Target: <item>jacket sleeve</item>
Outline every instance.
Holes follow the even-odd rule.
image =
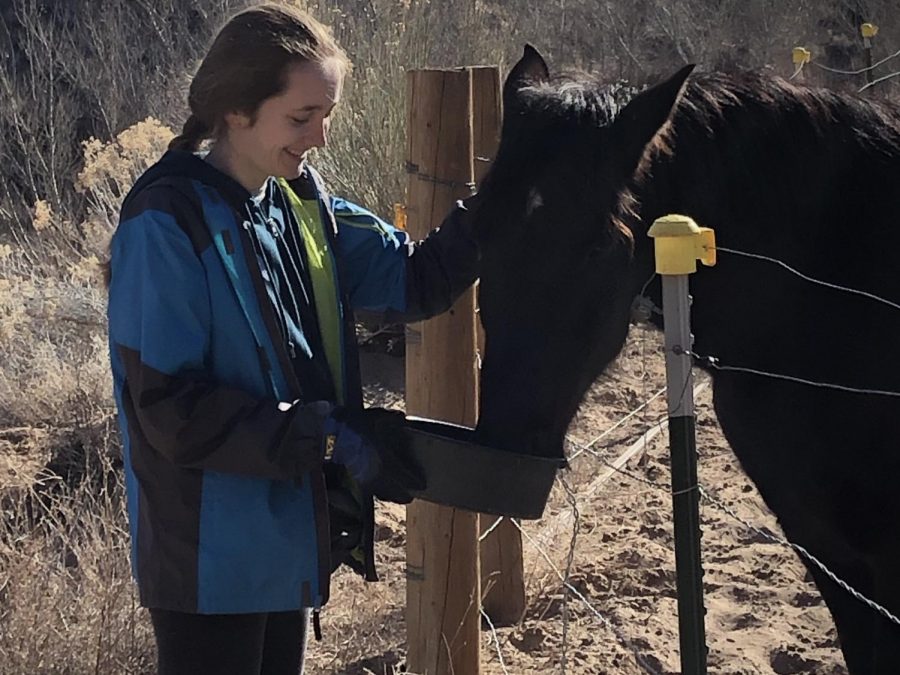
[[[332,207],[338,228],[337,247],[342,262],[343,280],[354,308],[380,313],[389,321],[417,321],[445,312],[453,303],[478,277],[479,249],[472,231],[465,206],[459,201],[439,226],[422,241],[412,242],[406,232],[394,228],[367,210],[340,198],[332,198]]]
[[[125,212],[111,243],[111,271],[108,312],[112,359],[123,377],[122,400],[132,439],[137,435],[154,450],[178,466],[288,480],[322,464],[322,425],[330,404],[288,405],[273,398],[261,398],[239,388],[214,381],[206,367],[211,335],[211,312],[206,273],[199,257],[197,235],[193,241],[179,223],[199,216],[185,199],[166,190],[148,188],[153,203],[127,219]]]

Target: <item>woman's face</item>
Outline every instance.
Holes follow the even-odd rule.
[[[253,119],[243,113],[231,113],[226,118],[228,125],[229,167],[237,179],[251,191],[258,189],[268,176],[295,178],[299,175],[309,149],[326,146],[331,114],[342,94],[343,72],[338,59],[328,59],[320,63],[306,62],[292,66],[287,71],[285,89],[279,94],[264,101],[259,107]]]

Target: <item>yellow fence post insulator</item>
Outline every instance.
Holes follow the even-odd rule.
[[[871,50],[872,46],[872,40],[877,34],[879,29],[877,25],[870,23],[864,23],[860,26],[860,30],[863,40],[865,49]],[[868,67],[871,68],[871,63],[867,63]]]
[[[696,272],[696,261],[700,260],[706,266],[716,265],[716,248],[714,232],[711,228],[700,227],[689,217],[675,214],[671,214],[657,219],[648,231],[648,235],[655,239],[656,272],[662,275],[684,275]]]
[[[808,64],[811,59],[811,52],[807,48],[798,46],[792,49],[792,59],[794,66],[799,67]]]

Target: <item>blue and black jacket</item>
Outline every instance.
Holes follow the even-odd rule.
[[[240,184],[190,152],[170,151],[138,180],[126,199],[112,243],[108,314],[112,371],[123,439],[134,572],[143,606],[202,614],[267,612],[319,606],[327,602],[331,570],[328,503],[323,467],[322,423],[329,407],[322,398],[358,409],[362,404],[353,310],[365,309],[407,320],[419,320],[443,312],[477,277],[478,250],[461,205],[427,238],[418,244],[359,206],[327,195],[312,168],[297,179],[273,188],[287,206],[299,199],[317,207],[336,296],[308,298],[308,309],[317,303],[335,303],[340,321],[340,367],[319,368],[322,339],[315,321],[275,299],[289,289],[298,298],[313,288],[303,276],[304,246],[294,247],[301,268],[296,279],[271,274],[271,265],[283,268],[277,233],[256,222],[247,206],[252,196]],[[374,579],[371,546],[371,503],[368,499],[364,573]],[[297,240],[297,224],[288,207],[286,222]],[[304,341],[305,358],[292,353],[296,339]]]

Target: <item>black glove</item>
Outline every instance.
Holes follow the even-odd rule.
[[[339,409],[332,413],[338,421],[353,431],[374,447],[377,453],[376,467],[362,483],[362,487],[369,490],[380,500],[404,504],[411,502],[413,498],[410,492],[423,490],[426,484],[424,474],[411,455],[404,430],[406,417],[401,412],[379,408],[370,408],[361,410]]]
[[[365,532],[367,525],[364,505],[358,488],[348,484],[348,474],[336,463],[325,463],[324,472],[327,492],[331,541],[330,541],[332,573],[343,563],[362,576],[366,576],[365,556],[362,550],[365,545]]]

